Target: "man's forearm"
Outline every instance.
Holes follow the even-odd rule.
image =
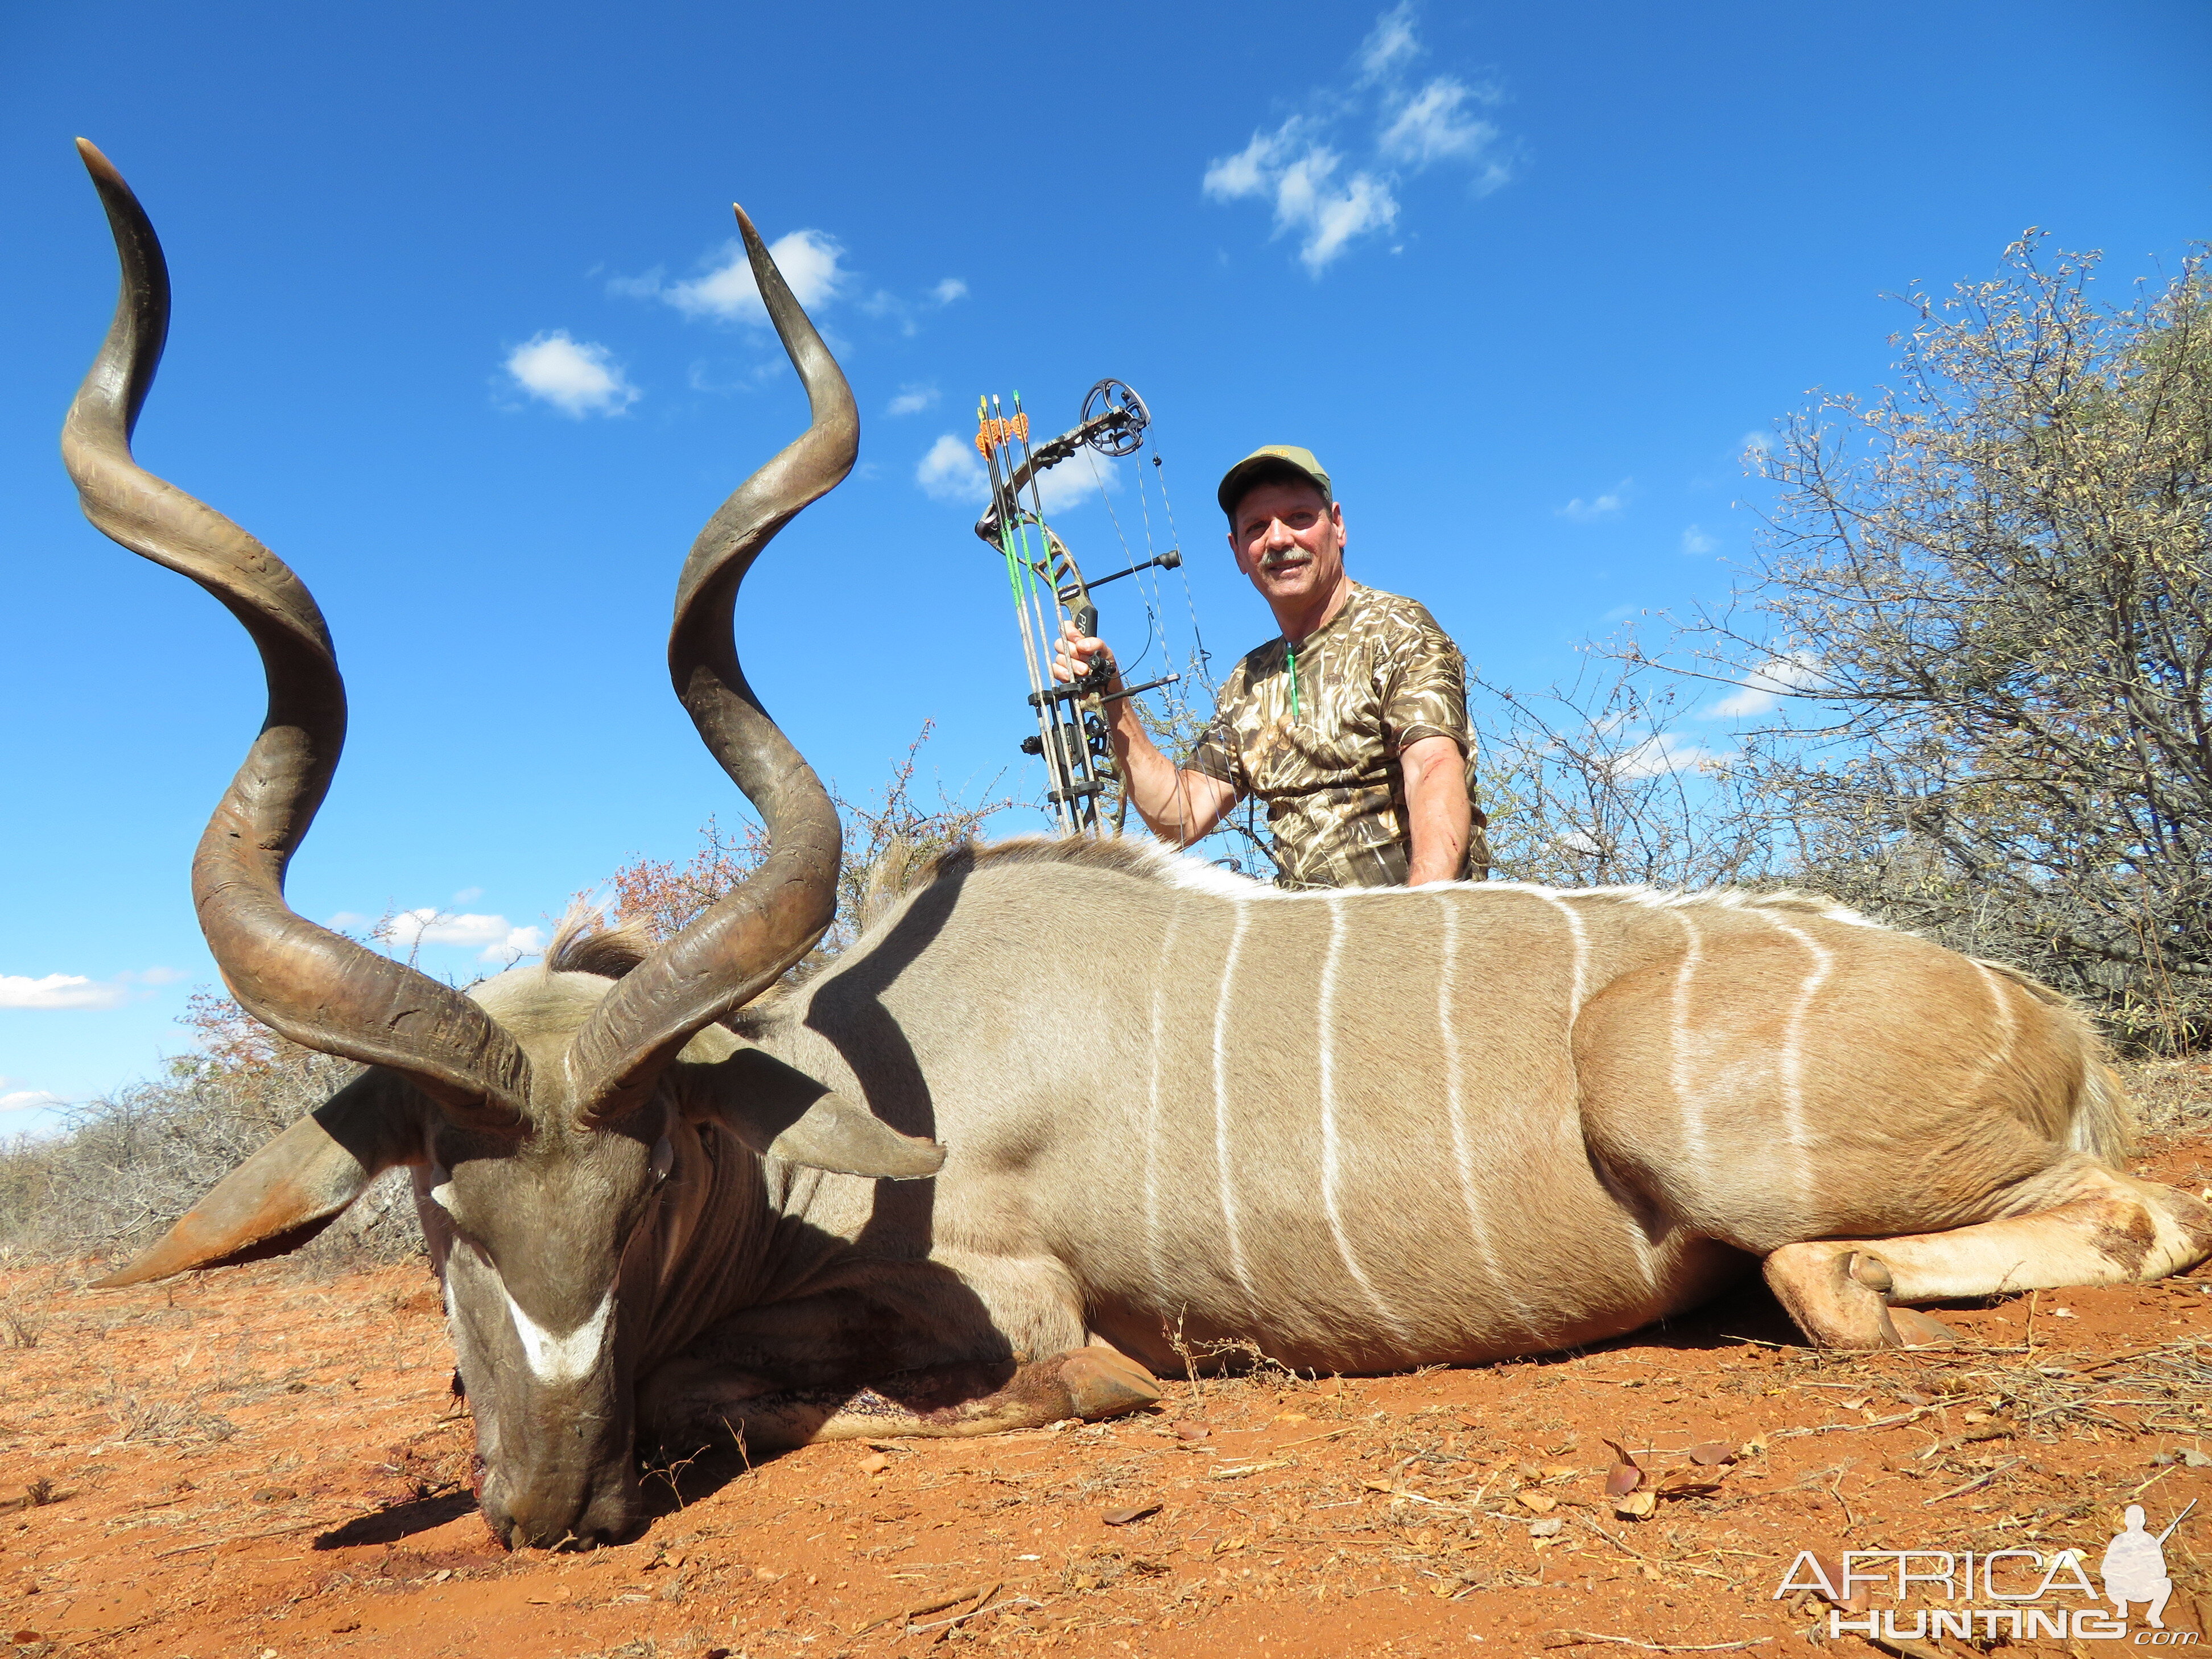
[[[1472,809],[1464,780],[1463,761],[1456,744],[1449,738],[1434,737],[1422,739],[1402,757],[1410,842],[1407,885],[1459,879],[1464,869],[1472,828]]]
[[[1137,716],[1133,699],[1122,698],[1109,706],[1109,735],[1116,763],[1125,781],[1129,800],[1146,826],[1156,836],[1185,844],[1197,838],[1196,822],[1199,815],[1181,770],[1153,743]]]

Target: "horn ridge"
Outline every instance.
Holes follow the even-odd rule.
[[[735,490],[696,538],[680,576],[668,653],[672,685],[709,751],[763,816],[771,850],[757,871],[617,984],[594,1010],[568,1049],[581,1122],[612,1121],[635,1108],[691,1036],[761,993],[813,948],[835,917],[842,836],[835,805],[818,778],[763,707],[748,683],[734,646],[733,613],[738,586],[763,549],[799,512],[839,484],[857,458],[859,416],[848,381],[781,276],[749,216],[738,207],[736,219],[767,311],[809,397],[809,428]]]
[[[80,138],[77,148],[102,199],[117,245],[123,279],[114,321],[64,420],[61,449],[88,520],[117,543],[193,580],[219,599],[246,629],[263,660],[269,702],[264,725],[206,828],[192,863],[193,894],[203,932],[232,993],[256,1018],[302,1045],[400,1072],[449,1110],[491,1127],[520,1122],[528,1093],[527,1060],[504,1030],[454,989],[296,915],[283,898],[285,870],[325,797],[343,747],[347,716],[343,685],[326,626],[310,592],[284,562],[230,520],[137,465],[130,442],[166,340],[170,294],[167,264],[150,221],[119,173],[96,147]]]

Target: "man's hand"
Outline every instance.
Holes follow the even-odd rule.
[[[1459,879],[1463,871],[1471,830],[1472,810],[1466,784],[1463,757],[1457,743],[1450,737],[1437,734],[1418,739],[1400,750],[1411,841],[1407,886]]]
[[[1132,699],[1119,698],[1104,705],[1109,740],[1136,812],[1155,836],[1186,847],[1211,831],[1237,800],[1237,791],[1229,784],[1205,775],[1180,771],[1156,746],[1143,727]],[[1110,648],[1097,637],[1081,635],[1072,620],[1065,620],[1051,664],[1052,678],[1062,684],[1071,684],[1101,664],[1107,671],[1104,691],[1118,691],[1123,684]]]
[[[1100,638],[1081,635],[1073,620],[1062,620],[1060,639],[1056,642],[1050,671],[1055,682],[1070,684],[1089,673],[1102,659],[1109,670],[1104,690],[1119,690],[1120,678],[1112,650]]]

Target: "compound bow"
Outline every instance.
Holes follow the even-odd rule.
[[[1103,703],[1176,684],[1182,676],[1173,672],[1111,692],[1106,690],[1112,669],[1103,657],[1087,675],[1067,685],[1052,680],[1049,665],[1062,619],[1072,621],[1083,635],[1096,635],[1099,616],[1091,590],[1146,569],[1179,569],[1182,556],[1176,547],[1097,579],[1085,579],[1066,543],[1046,523],[1038,478],[1045,471],[1088,449],[1115,459],[1138,453],[1152,418],[1143,401],[1126,384],[1107,378],[1091,388],[1077,427],[1031,448],[1029,421],[1017,392],[1009,415],[995,397],[979,399],[976,446],[988,469],[991,505],[975,526],[976,536],[1002,554],[1018,617],[1039,730],[1020,745],[1046,764],[1048,801],[1064,834],[1097,833],[1099,800],[1115,777],[1102,708]]]

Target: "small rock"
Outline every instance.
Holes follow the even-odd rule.
[[[1528,1529],[1532,1536],[1545,1537],[1557,1535],[1563,1530],[1565,1523],[1562,1518],[1552,1517],[1534,1522]]]
[[[2212,1457],[2191,1447],[2180,1451],[2180,1460],[2186,1467],[2196,1468],[2212,1467]]]
[[[890,1461],[889,1457],[880,1453],[873,1453],[860,1461],[858,1467],[861,1473],[870,1475],[880,1474],[888,1469]]]
[[[1191,1422],[1182,1422],[1176,1425],[1174,1431],[1177,1438],[1188,1442],[1194,1442],[1207,1437],[1211,1431],[1207,1425]]]
[[[1551,1494],[1539,1491],[1524,1490],[1516,1495],[1518,1502],[1527,1508],[1539,1514],[1546,1514],[1556,1507],[1557,1500]]]
[[[1111,1510],[1103,1513],[1102,1519],[1105,1525],[1118,1527],[1131,1525],[1158,1513],[1163,1506],[1156,1502],[1149,1504]]]

